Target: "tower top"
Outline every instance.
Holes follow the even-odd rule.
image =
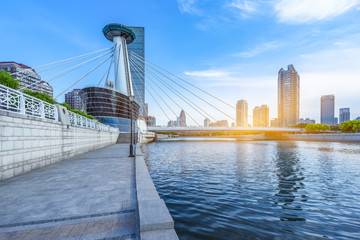
[[[109,41],[113,41],[113,37],[116,36],[121,36],[125,38],[126,39],[126,43],[129,44],[133,42],[136,37],[133,31],[129,28],[121,24],[116,23],[112,23],[107,25],[102,29],[104,35]]]

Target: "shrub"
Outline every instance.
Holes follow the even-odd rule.
[[[0,84],[1,84],[10,88],[14,89],[18,89],[19,87],[19,82],[12,77],[8,72],[4,70],[0,70]]]
[[[22,91],[24,92],[24,93],[39,99],[49,103],[51,104],[55,104],[56,102],[52,97],[45,93],[42,93],[26,89]]]
[[[307,124],[305,128],[306,131],[309,132],[314,132],[325,131],[330,130],[330,126],[325,124],[321,124],[319,123],[317,124]]]
[[[349,121],[348,121],[341,123],[340,128],[342,132],[360,132],[360,120],[351,120]]]

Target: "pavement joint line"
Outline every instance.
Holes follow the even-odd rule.
[[[122,235],[111,237],[101,238],[96,240],[122,240],[131,239],[135,239],[137,238],[137,234],[135,233],[132,234]]]
[[[19,223],[15,223],[0,225],[0,228],[4,228],[21,226],[34,225],[49,223],[54,222],[68,221],[81,219],[98,217],[105,216],[121,214],[127,213],[131,213],[135,212],[135,209],[126,209],[124,210],[112,212],[109,212],[94,214],[77,216],[60,218],[55,219],[51,219],[35,221]]]

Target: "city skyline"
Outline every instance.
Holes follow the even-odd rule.
[[[44,1],[24,2],[3,1],[2,8],[6,10],[0,19],[7,34],[0,41],[2,61],[14,61],[33,67],[111,46],[100,34],[102,27],[109,22],[120,22],[130,26],[144,26],[146,33],[146,58],[180,76],[192,81],[196,85],[234,105],[238,99],[247,99],[250,109],[266,103],[270,110],[270,119],[277,117],[276,73],[278,69],[292,63],[301,74],[300,111],[300,118],[310,118],[320,122],[320,108],[319,97],[323,95],[334,94],[336,98],[335,109],[350,107],[352,119],[360,116],[360,110],[357,104],[359,98],[355,88],[348,88],[357,84],[360,71],[356,69],[360,54],[358,27],[359,1],[329,1],[325,9],[323,0],[318,2],[315,9],[309,1],[296,2],[282,0],[265,3],[258,1],[214,1],[210,4],[205,4],[199,1],[177,1],[155,1],[150,3],[141,1],[120,4],[113,1],[107,1],[115,6],[109,10],[106,3],[84,5],[72,2],[72,8],[68,7],[70,2],[54,3]],[[145,93],[149,108],[149,115],[156,116],[160,125],[165,125],[167,121],[152,99]],[[85,71],[53,83],[55,95]],[[98,82],[101,77],[101,72],[93,77],[73,87],[81,88]],[[223,116],[215,110],[208,109],[217,119],[228,119],[230,123],[234,121]],[[21,41],[16,36],[19,31],[27,41]],[[124,10],[121,17],[115,10],[120,7]],[[43,80],[47,78],[47,73],[39,73]],[[203,122],[203,117],[196,116],[197,122]],[[235,118],[235,111],[227,110]],[[87,13],[79,15],[79,11]]]

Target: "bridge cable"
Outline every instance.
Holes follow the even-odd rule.
[[[38,69],[46,66],[52,65],[63,62],[74,59],[83,57],[84,56],[90,55],[96,53],[103,52],[111,49],[114,47],[110,47],[110,48],[103,49],[92,52],[85,54],[84,54],[74,57],[69,58],[62,60],[54,62],[40,66],[35,67],[34,69]]]
[[[114,53],[113,55],[110,62],[109,68],[105,72],[103,76],[99,82],[97,86],[101,85],[100,84],[103,80],[105,76],[106,75],[107,75],[105,83],[106,81],[107,83],[109,75],[113,61],[114,61]]]
[[[67,87],[67,88],[57,95],[56,96],[54,99],[58,98],[60,96],[80,81],[91,73],[103,64],[112,57],[114,56],[112,55],[111,55],[95,67],[89,71],[89,72],[85,74],[79,79]]]
[[[68,64],[73,62],[80,61],[78,60],[83,59],[95,54],[98,53],[97,50],[96,52],[92,52],[92,53],[81,56],[77,57],[79,58],[74,59],[71,61],[66,62],[62,64],[49,68],[42,70],[37,72],[38,74],[43,72],[57,68]],[[105,50],[109,50],[111,49],[107,49]],[[104,50],[100,52],[106,51]]]
[[[180,109],[181,110],[183,109],[178,103],[165,92],[153,79],[148,76],[148,79],[152,81],[167,97],[177,105]],[[187,116],[191,119],[199,126],[201,126],[192,116],[185,111],[184,111]],[[134,66],[135,67],[136,67],[135,62],[133,62]],[[130,58],[130,61],[132,61],[134,60]],[[143,82],[144,86],[145,86],[144,80]],[[176,117],[178,116],[175,113]],[[188,104],[191,106],[193,105]]]
[[[113,51],[110,51],[106,53],[81,63],[73,67],[68,68],[58,73],[52,75],[44,79],[43,81],[47,81],[48,83],[62,76],[79,68],[83,65],[96,60],[102,57],[107,55]],[[20,88],[19,90],[22,90],[26,88],[30,88],[37,83],[34,83],[30,85],[29,86]],[[54,76],[56,76],[56,77],[53,78],[49,80],[48,79]],[[55,75],[59,75],[57,76]]]
[[[148,68],[149,73],[156,78],[162,83],[170,90],[173,92],[186,103],[191,107],[205,118],[207,118],[207,116],[206,116],[197,109],[193,106],[195,106],[198,108],[211,118],[216,121],[217,121],[215,118],[205,111],[195,104],[189,99],[173,87],[165,81],[163,80],[149,69]],[[183,99],[185,98],[186,100]]]
[[[202,98],[198,96],[181,85],[167,76],[162,73],[154,68],[150,65],[148,64],[144,61],[145,64],[151,68],[165,77],[179,86],[193,95],[209,105],[217,110],[231,119],[235,121],[236,121],[236,119],[232,117],[215,106]],[[135,57],[137,58],[136,55]],[[142,59],[141,61],[143,61]]]
[[[176,118],[177,116],[176,114],[172,109],[164,100],[157,92],[153,87],[149,85],[149,86],[154,92],[163,102],[172,112],[175,116]],[[149,90],[149,89],[144,85],[146,90],[150,91]],[[131,61],[130,64],[131,66]],[[135,70],[137,71],[136,68]],[[134,66],[133,64],[132,66]]]
[[[241,110],[239,109],[217,97],[212,94],[205,91],[195,85],[180,77],[172,73],[161,67],[137,54],[134,52],[131,53],[133,54],[140,58],[145,59],[143,60],[153,65],[171,75],[185,82],[193,87],[210,96],[232,108],[236,110]],[[256,119],[255,120],[256,121],[263,124],[268,125],[268,123],[263,122]],[[252,115],[248,114],[248,116],[254,120],[254,119]],[[233,120],[238,121],[236,120],[232,118]],[[226,115],[228,116],[227,113]]]

